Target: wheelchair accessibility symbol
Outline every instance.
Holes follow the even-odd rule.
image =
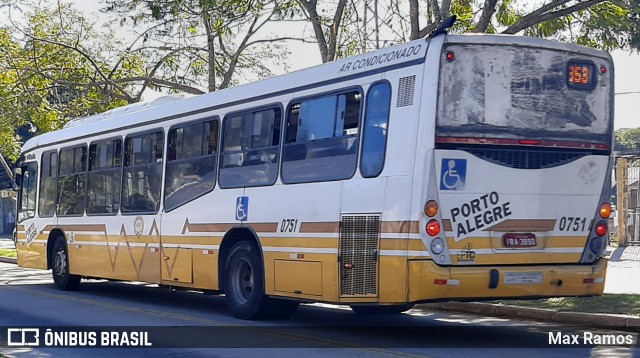
[[[466,159],[457,159],[443,158],[441,165],[440,190],[464,190],[466,178]]]
[[[236,220],[243,221],[247,221],[248,216],[249,204],[249,197],[244,196],[242,197],[237,197],[236,206]]]

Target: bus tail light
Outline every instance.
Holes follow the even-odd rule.
[[[447,61],[451,62],[455,60],[455,53],[452,51],[447,51],[446,53],[446,57]]]
[[[605,219],[609,218],[612,212],[611,205],[610,203],[606,202],[601,204],[599,212],[600,216]]]
[[[440,223],[437,220],[433,219],[427,223],[426,229],[427,233],[431,236],[435,236],[439,234],[441,229]]]
[[[583,284],[590,284],[594,283],[594,278],[584,278],[583,280]]]
[[[437,214],[439,209],[438,206],[437,202],[434,200],[428,200],[424,207],[424,214],[428,217],[433,217]]]
[[[522,145],[539,145],[541,144],[541,140],[533,139],[522,139],[518,140],[518,143]]]
[[[599,236],[604,236],[607,234],[608,226],[606,222],[602,221],[600,221],[596,226],[596,234]]]

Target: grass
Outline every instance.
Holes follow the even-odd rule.
[[[0,256],[14,258],[18,257],[15,249],[4,249],[0,248]]]
[[[640,295],[614,294],[605,294],[601,296],[585,297],[568,297],[528,300],[504,300],[492,301],[489,303],[495,303],[518,306],[554,309],[565,311],[596,313],[621,314],[632,315],[640,315]]]

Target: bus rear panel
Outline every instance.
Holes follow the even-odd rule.
[[[428,297],[461,298],[562,296],[602,294],[607,263],[602,257],[608,236],[607,227],[611,165],[613,65],[607,54],[573,46],[532,45],[525,41],[518,43],[496,36],[492,43],[476,37],[450,36],[441,51],[434,151],[431,178],[424,179],[433,181],[425,201],[434,200],[438,212],[430,217],[426,203],[423,217],[425,245],[429,248],[434,263],[420,268],[409,263],[409,270],[427,270],[427,285],[421,294]]]

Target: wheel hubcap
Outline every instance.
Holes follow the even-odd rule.
[[[64,277],[66,273],[66,256],[64,251],[62,250],[61,250],[57,252],[56,253],[54,261],[54,271],[56,276],[60,277]]]
[[[232,273],[232,287],[233,293],[239,303],[243,304],[247,303],[253,291],[254,283],[254,278],[252,268],[250,264],[245,260],[239,260],[234,267]]]

